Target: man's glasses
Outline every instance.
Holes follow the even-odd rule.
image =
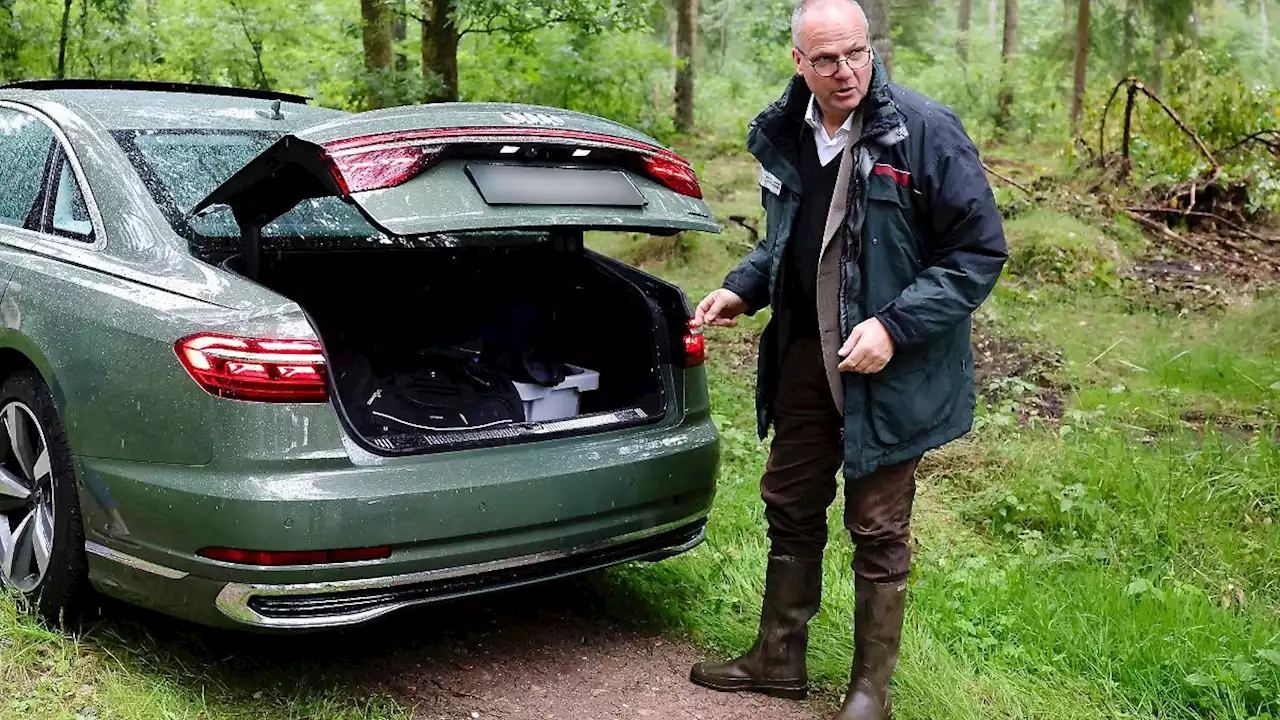
[[[836,74],[841,63],[846,64],[852,72],[866,66],[871,60],[871,48],[864,48],[839,58],[822,57],[816,61],[809,60],[806,55],[805,59],[819,76],[830,77]]]

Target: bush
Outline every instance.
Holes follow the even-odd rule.
[[[1006,224],[1010,255],[1005,271],[1015,277],[1077,289],[1114,286],[1117,282],[1115,259],[1118,255],[1114,242],[1097,230],[1070,216],[1049,212],[1037,211],[1015,218]]]

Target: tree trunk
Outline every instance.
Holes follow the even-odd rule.
[[[1005,10],[1002,52],[1002,75],[1001,88],[998,100],[998,110],[997,125],[1002,131],[1007,130],[1011,117],[1013,74],[1014,65],[1016,60],[1016,32],[1018,20],[1018,7],[1017,0],[1005,0]]]
[[[1261,36],[1261,44],[1263,53],[1267,54],[1269,50],[1270,39],[1269,34],[1269,22],[1267,14],[1267,0],[1259,0],[1259,13]]]
[[[890,35],[890,25],[889,0],[870,0],[863,5],[869,20],[872,44],[877,54],[882,60],[888,76],[892,78],[893,54],[893,47]]]
[[[396,3],[391,23],[391,38],[395,56],[394,65],[397,72],[405,72],[408,68],[408,59],[403,50],[402,44],[406,41],[408,36],[407,9],[407,0],[396,0]]]
[[[957,23],[958,25],[958,52],[962,62],[967,62],[969,47],[969,34],[971,22],[972,0],[960,0]]]
[[[697,0],[678,0],[677,52],[679,65],[677,71],[675,89],[676,116],[675,121],[677,130],[687,133],[692,131],[694,123],[694,98],[695,74]]]
[[[90,0],[81,0],[81,16],[79,20],[79,32],[82,56],[85,60],[91,78],[98,79],[97,68],[90,47],[88,36],[88,27],[91,15]],[[158,64],[161,60],[156,56],[144,70],[148,79],[152,79],[152,64]]]
[[[1126,0],[1124,18],[1122,47],[1123,53],[1123,70],[1126,75],[1132,75],[1134,71],[1134,50],[1137,39],[1138,25],[1138,0]]]
[[[57,79],[66,79],[66,57],[68,41],[69,23],[73,0],[65,0],[61,23],[61,33],[59,43],[59,48],[56,75]]]
[[[383,107],[387,102],[380,88],[384,87],[387,75],[392,65],[392,46],[390,25],[385,6],[385,0],[361,0],[363,44],[369,86],[367,96],[367,102],[372,108]]]
[[[426,93],[426,102],[453,102],[459,99],[457,53],[459,41],[458,31],[450,14],[453,8],[452,0],[422,0],[422,60],[424,79],[439,84]]]
[[[1071,129],[1073,134],[1077,131],[1083,107],[1085,94],[1088,56],[1090,45],[1090,0],[1079,0],[1076,40],[1074,81],[1071,109]]]
[[[150,63],[158,64],[162,62],[158,29],[159,22],[158,15],[157,0],[147,0],[146,9],[146,13],[148,28],[148,51]]]
[[[988,33],[993,40],[998,36],[1000,0],[989,0],[988,7]]]
[[[726,6],[721,29],[721,48],[720,69],[722,72],[726,64],[730,37],[730,25],[734,16],[732,0],[726,0]]]
[[[7,81],[16,80],[22,78],[23,74],[19,58],[21,45],[22,34],[18,27],[14,13],[13,2],[0,2],[0,22],[4,23],[0,30],[0,77]]]
[[[1154,66],[1152,88],[1158,95],[1161,91],[1163,82],[1164,67],[1164,63],[1166,52],[1166,33],[1162,23],[1157,22],[1155,25],[1155,42],[1153,52]]]
[[[679,21],[677,9],[673,4],[667,3],[666,7],[667,29],[668,45],[673,61],[678,61],[679,56],[678,47],[678,31]]]

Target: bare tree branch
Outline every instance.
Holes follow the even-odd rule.
[[[1173,110],[1139,81],[1135,81],[1137,89],[1155,102],[1164,110],[1180,129],[1192,139],[1198,148],[1210,163],[1215,172],[1221,167],[1201,138],[1191,128],[1187,126]]]
[[[1256,240],[1269,243],[1277,242],[1277,239],[1263,236],[1219,215],[1213,213],[1177,208],[1148,207],[1140,206],[1127,206],[1125,210],[1139,213],[1190,216],[1214,220],[1238,232]]]
[[[459,38],[471,33],[484,34],[503,33],[513,35],[519,35],[526,34],[558,24],[572,22],[577,22],[581,23],[591,21],[590,17],[581,17],[571,14],[553,15],[539,21],[524,25],[512,25],[508,22],[501,25],[495,26],[496,21],[504,18],[498,15],[491,16],[485,20],[483,28],[471,26],[459,30]]]
[[[263,43],[261,38],[255,38],[250,28],[244,11],[236,0],[226,0],[235,11],[255,57],[259,89],[266,90],[271,90],[270,81],[266,74],[263,59]]]
[[[982,162],[982,167],[990,174],[997,178],[1031,196],[1035,194],[1029,189],[1023,185],[1011,179],[989,167],[985,162]]]
[[[1254,143],[1261,144],[1274,154],[1280,154],[1280,130],[1274,129],[1267,129],[1252,134],[1244,138],[1219,152],[1225,153],[1233,151],[1247,144]]]
[[[1098,155],[1100,157],[1105,155],[1105,131],[1108,114],[1111,107],[1120,89],[1133,81],[1137,78],[1130,76],[1123,79],[1116,85],[1104,107],[1100,123],[1099,132],[1099,138]]]
[[[403,18],[417,22],[421,24],[425,21],[424,17],[414,13],[406,8],[392,8],[390,12]]]

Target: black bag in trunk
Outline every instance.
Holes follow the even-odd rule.
[[[467,355],[438,352],[420,354],[411,362],[411,369],[400,370],[386,377],[375,376],[367,362],[348,364],[347,382],[354,381],[356,405],[347,405],[363,434],[439,432],[496,427],[525,421],[524,406],[513,383],[498,372],[477,362]],[[367,379],[349,378],[354,373],[368,372]]]

